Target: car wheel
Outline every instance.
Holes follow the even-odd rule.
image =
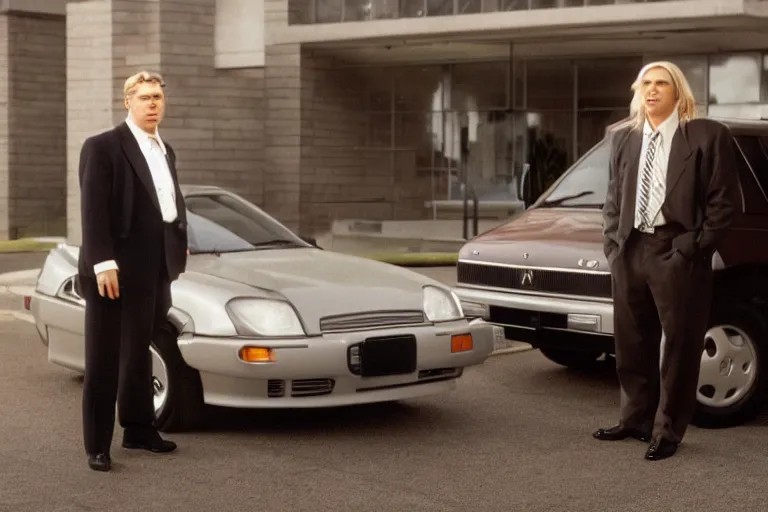
[[[178,348],[177,337],[170,327],[161,330],[151,344],[150,349],[152,361],[152,374],[154,395],[155,425],[160,431],[169,432],[187,430],[197,426],[202,416],[203,402],[202,386],[199,373],[185,363]]]
[[[545,348],[543,347],[539,349],[543,355],[550,360],[558,364],[569,368],[581,370],[589,369],[595,366],[598,359],[604,354],[599,351],[583,351],[567,350],[551,348]]]
[[[768,329],[759,310],[753,306],[735,301],[722,301],[714,305],[702,354],[697,390],[697,409],[692,423],[699,427],[719,428],[739,425],[754,419],[759,410],[766,386],[765,364],[766,340]]]

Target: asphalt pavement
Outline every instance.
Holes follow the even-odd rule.
[[[599,442],[590,437],[595,428],[612,424],[616,417],[619,396],[613,368],[609,364],[591,376],[565,370],[531,350],[489,358],[484,365],[468,369],[455,390],[438,396],[391,404],[308,411],[252,411],[211,409],[205,427],[198,431],[168,436],[180,445],[176,453],[161,455],[120,449],[120,427],[116,427],[113,448],[114,470],[105,474],[88,470],[82,450],[80,405],[82,378],[49,362],[34,326],[6,312],[0,319],[0,512],[139,511],[143,512],[264,511],[274,512],[325,511],[532,511],[711,511],[768,509],[767,414],[753,424],[725,430],[703,430],[692,427],[675,458],[654,463],[642,459],[647,445],[637,441]],[[0,273],[40,266],[29,256],[18,258],[14,269],[0,257]],[[0,293],[6,307],[20,307],[20,298]],[[431,275],[446,282],[452,269],[437,269]]]
[[[115,468],[108,474],[90,471],[82,452],[80,415],[81,377],[49,363],[33,325],[0,314],[0,512],[127,511],[287,511],[590,511],[673,511],[767,510],[768,500],[764,477],[768,472],[765,416],[753,425],[718,431],[691,429],[676,458],[652,463],[642,458],[646,445],[636,441],[609,443],[592,440],[591,430],[612,423],[619,403],[612,367],[589,377],[563,369],[531,351],[489,358],[485,364],[468,370],[455,391],[437,396],[393,404],[310,411],[263,412],[214,409],[201,431],[171,435],[180,447],[173,455],[130,452],[119,447],[120,431],[116,428],[113,452]]]

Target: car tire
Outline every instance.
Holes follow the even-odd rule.
[[[585,370],[593,368],[598,364],[598,360],[603,354],[603,352],[597,351],[584,351],[568,350],[545,347],[538,348],[544,356],[551,361],[563,366],[573,369],[580,370]]]
[[[165,392],[161,405],[155,404],[155,427],[164,432],[177,432],[192,429],[198,426],[201,420],[204,407],[202,385],[198,371],[188,366],[183,359],[178,346],[178,339],[172,327],[168,326],[162,329],[152,342],[151,348],[153,363],[153,384],[155,392],[154,396],[157,401],[160,393]]]
[[[692,423],[701,428],[723,428],[740,425],[754,419],[758,414],[768,383],[766,368],[768,325],[757,307],[737,300],[722,300],[714,304],[706,335],[697,390],[697,406]],[[735,379],[726,379],[722,373],[726,371]],[[741,342],[742,348],[734,352],[728,348],[737,347]],[[714,392],[726,390],[725,396]]]

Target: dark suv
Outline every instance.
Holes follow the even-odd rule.
[[[552,361],[568,367],[591,368],[602,356],[611,357],[614,352],[611,277],[603,251],[602,214],[608,180],[609,143],[606,137],[570,168],[522,214],[468,242],[460,251],[456,291],[466,310],[504,327],[506,338],[530,343]],[[738,173],[742,195],[742,210],[712,262],[715,273],[715,294],[701,362],[701,370],[697,394],[698,406],[694,423],[700,426],[724,426],[744,423],[756,415],[768,382],[768,323],[766,319],[768,292],[768,122],[720,120],[732,130],[738,158],[734,172]]]

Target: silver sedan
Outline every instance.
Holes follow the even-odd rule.
[[[151,342],[157,427],[165,431],[195,428],[203,413],[203,404],[241,408],[324,407],[406,399],[452,390],[465,367],[482,364],[491,353],[500,329],[482,321],[466,319],[459,301],[449,287],[410,270],[364,258],[327,251],[305,241],[256,206],[219,187],[183,187],[188,209],[188,234],[190,250],[186,272],[172,286],[172,307],[161,333]],[[63,244],[48,254],[29,305],[51,362],[78,372],[84,371],[84,304],[75,280],[79,247]]]

